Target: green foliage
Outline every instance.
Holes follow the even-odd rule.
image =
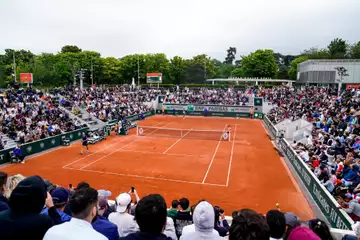
[[[274,54],[272,50],[267,49],[261,50],[261,49],[251,53],[247,56],[242,56],[242,70],[245,75],[245,76],[252,77],[266,77],[271,78],[275,77],[278,68]]]
[[[174,56],[171,60],[170,58],[169,69],[169,77],[173,83],[177,84],[181,84],[185,83],[186,78],[185,74],[188,67],[189,62],[182,58],[178,56]]]
[[[351,58],[356,59],[360,59],[360,41],[356,43],[351,46],[350,45],[350,49],[349,54]]]
[[[327,49],[319,49],[315,47],[313,47],[309,49],[303,51],[301,55],[307,56],[309,60],[310,59],[329,59],[330,57],[329,53]]]
[[[237,51],[235,47],[229,47],[229,49],[227,51],[227,55],[225,59],[224,64],[227,64],[232,65],[234,60],[235,60],[236,56],[236,53]]]
[[[333,40],[332,40],[328,46],[328,53],[329,51],[330,58],[337,59],[341,59],[346,57],[348,46],[345,40],[337,38]]]
[[[295,59],[291,62],[291,66],[288,72],[288,74],[290,78],[291,79],[295,80],[297,76],[297,65],[300,63],[305,61],[309,59],[307,56],[301,56]]]
[[[78,47],[74,45],[66,45],[62,47],[61,52],[62,53],[67,53],[69,52],[74,53],[78,53],[82,51],[83,50]]]

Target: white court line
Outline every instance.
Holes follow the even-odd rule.
[[[223,137],[221,133],[221,136],[218,142],[217,146],[215,150],[212,158],[207,170],[202,182],[202,184],[204,184],[206,179],[211,167],[214,160],[219,147],[221,142],[221,138]],[[223,132],[225,131],[227,124],[225,124],[225,126],[223,130]]]
[[[203,158],[210,157],[207,155],[198,155],[182,154],[178,154],[166,153],[166,154],[159,152],[142,151],[130,150],[125,149],[121,149],[121,152],[127,152],[144,153],[149,154],[162,155],[179,156],[197,157]]]
[[[194,129],[190,129],[185,135],[180,138],[173,144],[165,151],[162,153],[165,154],[175,145],[180,141],[189,133]]]
[[[236,138],[236,134],[237,124],[235,124],[235,127],[233,140],[232,147],[230,155],[230,160],[228,169],[228,173],[227,177],[226,186],[228,186],[229,182],[229,180],[231,169],[232,162],[234,149],[234,146]]]
[[[98,152],[102,151],[120,142],[121,142],[122,139],[120,137],[119,139],[115,141],[115,142],[104,148],[99,149],[101,150],[95,151],[95,152],[85,156],[85,157],[79,159],[65,165],[62,167],[64,168],[75,163],[80,161],[88,157],[93,155]],[[163,120],[162,122],[160,122],[154,125],[155,126],[164,122]]]
[[[87,167],[103,159],[108,156],[112,155],[114,153],[119,151],[123,149],[129,145],[137,141],[139,139],[135,139],[135,140],[129,143],[128,143],[120,148],[114,151],[113,151],[106,155],[92,162],[91,162],[88,164],[80,168],[80,170],[82,170]],[[164,125],[165,126],[170,123],[172,122],[170,122]]]
[[[145,176],[130,174],[118,173],[101,171],[86,169],[79,169],[67,167],[66,169],[77,171],[88,172],[104,174],[122,176],[127,177],[131,177],[144,179],[157,180],[167,181],[172,182],[185,183],[192,184],[205,185],[222,187],[226,187],[226,185],[219,184],[203,183],[199,182],[182,180],[174,179],[163,178],[155,177]]]

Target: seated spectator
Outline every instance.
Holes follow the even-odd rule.
[[[360,221],[360,204],[358,200],[353,198],[349,192],[346,196],[349,200],[349,202],[343,202],[343,205],[348,208],[342,208],[344,211],[348,213],[351,218],[355,221]]]
[[[325,175],[322,180],[323,181],[321,181],[324,186],[325,187],[326,187],[329,192],[332,193],[333,193],[335,186],[331,180],[330,180],[328,175]]]
[[[223,209],[221,209],[217,206],[214,207],[215,216],[215,220],[214,229],[218,232],[221,237],[225,237],[228,234],[229,230],[229,225],[226,219],[225,218],[225,214]]]
[[[342,180],[342,182],[346,187],[350,186],[355,179],[356,179],[358,175],[359,167],[358,165],[354,165],[350,168],[352,169],[346,174],[344,176]]]
[[[307,227],[303,227],[299,226],[301,227],[295,227],[297,228],[293,229],[289,235],[288,240],[321,240],[315,233],[308,228]]]
[[[20,174],[16,174],[7,178],[6,186],[5,193],[4,193],[6,198],[9,199],[12,192],[15,189],[19,182],[26,178],[22,175]]]
[[[174,218],[176,215],[178,211],[178,207],[179,203],[178,200],[174,200],[173,199],[172,204],[171,208],[168,211],[168,217]]]
[[[9,209],[4,211],[0,212],[0,227],[1,239],[21,239],[42,240],[47,230],[55,224],[60,223],[60,218],[52,201],[51,195],[47,193],[44,181],[40,176],[32,176],[21,181],[12,192],[9,201]],[[49,216],[39,214],[45,204],[48,208]]]
[[[138,231],[139,228],[135,220],[133,215],[130,214],[131,206],[131,197],[129,193],[122,193],[115,199],[116,212],[111,213],[108,218],[110,222],[114,223],[118,228],[118,232],[120,237],[125,237],[130,234]]]
[[[193,220],[195,228],[194,231],[188,232],[183,232],[182,237],[181,235],[180,240],[188,240],[207,239],[211,240],[212,239],[221,239],[218,232],[216,230],[214,233],[214,222],[216,222],[215,217],[215,213],[214,209],[211,204],[205,201],[200,202],[196,205],[193,215]]]
[[[109,191],[103,189],[99,189],[101,190],[98,190],[99,197],[103,197],[106,200],[107,206],[104,213],[100,216],[102,216],[107,219],[108,219],[109,214],[116,211],[115,210],[115,209],[109,205],[107,201],[109,200],[109,197],[111,197],[112,193]]]
[[[167,209],[165,201],[161,195],[157,194],[152,194],[143,198],[139,201],[137,206],[135,210],[135,215],[136,221],[139,226],[140,231],[130,234],[126,237],[120,238],[126,240],[172,240],[168,237],[162,233],[165,228],[166,221],[167,217]]]
[[[69,190],[66,189],[61,187],[57,187],[59,188],[54,189],[51,193],[52,198],[57,211],[61,218],[61,222],[67,222],[71,220],[71,216],[67,215],[69,214],[64,213],[64,210],[69,200],[70,194]],[[45,208],[41,211],[41,215],[42,214],[48,215],[48,210],[49,209]]]
[[[183,198],[179,200],[180,210],[179,210],[174,218],[174,222],[177,236],[180,237],[182,233],[182,229],[186,226],[192,224],[192,217],[190,213],[189,206],[190,203],[188,199],[187,198]]]
[[[178,240],[178,237],[177,239],[175,228],[173,219],[171,217],[167,217],[166,226],[163,232],[163,234],[172,239],[173,240]]]
[[[19,161],[20,162],[23,164],[25,163],[25,155],[22,151],[21,148],[21,144],[16,144],[18,145],[14,148],[13,152],[15,156]]]
[[[320,239],[325,240],[333,240],[333,238],[330,232],[330,230],[326,223],[323,221],[319,219],[313,219],[309,221],[309,227]]]
[[[103,196],[99,196],[98,199],[98,211],[97,216],[93,219],[92,224],[93,228],[97,231],[102,234],[110,240],[117,240],[119,237],[117,226],[109,221],[104,217],[103,216],[106,211],[108,207],[107,199]]]
[[[44,240],[73,240],[83,239],[92,240],[106,240],[107,238],[103,235],[94,230],[91,224],[92,221],[97,214],[97,208],[98,194],[96,190],[92,188],[83,188],[74,192],[70,199],[70,202],[72,214],[72,219],[69,221],[53,227],[48,230],[44,236]]]
[[[284,213],[285,220],[286,226],[285,224],[286,228],[285,233],[284,232],[283,239],[285,240],[287,239],[291,231],[295,228],[299,226],[300,226],[300,220],[294,213],[290,212],[285,212],[287,213]]]
[[[286,222],[284,214],[277,210],[270,210],[266,215],[266,220],[270,230],[270,240],[280,239],[282,240],[282,238],[285,232],[286,228]]]
[[[0,212],[8,209],[9,208],[8,204],[8,200],[7,199],[4,195],[5,195],[5,191],[8,177],[7,173],[3,172],[0,172]]]
[[[270,234],[269,226],[267,225],[265,217],[250,209],[243,209],[233,214],[233,220],[230,228],[229,235],[229,240],[269,240]]]

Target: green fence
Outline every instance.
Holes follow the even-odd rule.
[[[163,104],[163,109],[164,107],[165,114],[174,114],[174,110],[176,115],[182,115],[184,110],[186,111],[186,115],[195,116],[203,116],[205,107],[208,111],[206,116],[234,117],[249,118],[251,106],[242,106],[220,105],[211,105],[189,104]],[[254,117],[262,120],[263,116],[263,113],[257,111],[257,107],[255,105],[254,110],[255,108]],[[162,111],[158,109],[157,113],[161,113]]]
[[[305,163],[298,156],[287,141],[283,138],[278,138],[277,142],[280,149],[294,169],[314,201],[325,217],[326,217],[333,228],[346,229],[351,229],[351,225],[353,222],[346,212],[337,208],[338,204],[331,194],[327,190],[320,182]],[[274,139],[278,136],[278,131],[275,126],[269,120],[266,115],[263,122],[266,127]]]
[[[80,139],[82,133],[87,131],[88,129],[89,128],[84,128],[82,129],[81,129],[70,132],[40,140],[25,144],[23,144],[21,148],[23,152],[26,156],[29,156],[40,152],[45,151],[58,146],[62,145],[62,140],[61,140],[63,136],[67,137],[70,141],[74,141]],[[10,148],[12,149],[7,149],[0,151],[0,164],[2,164],[10,161],[9,151],[11,151],[15,148]]]

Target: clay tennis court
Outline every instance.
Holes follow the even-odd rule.
[[[21,173],[26,176],[37,174],[54,183],[64,186],[71,184],[75,185],[81,181],[88,181],[94,188],[111,190],[113,194],[112,199],[121,192],[130,190],[133,185],[141,196],[152,193],[159,193],[163,195],[170,207],[171,200],[186,197],[190,199],[191,205],[201,199],[206,199],[214,205],[218,205],[225,209],[227,215],[231,215],[231,211],[243,208],[251,208],[265,214],[269,209],[275,209],[276,203],[280,204],[281,211],[292,211],[305,220],[315,216],[312,210],[293,178],[289,175],[289,171],[272,145],[260,120],[223,118],[185,117],[165,116],[151,116],[138,124],[143,127],[144,136],[136,136],[136,129],[131,130],[129,136],[117,136],[113,134],[104,141],[90,146],[89,155],[79,155],[81,143],[77,142],[67,147],[61,147],[46,153],[28,158],[27,164],[8,165],[1,169],[11,174]],[[220,141],[221,133],[229,124],[233,129],[229,141]],[[218,132],[202,132],[196,133],[196,130],[218,130]],[[178,131],[170,129],[184,129],[180,135]],[[171,130],[157,129],[167,128]]]

